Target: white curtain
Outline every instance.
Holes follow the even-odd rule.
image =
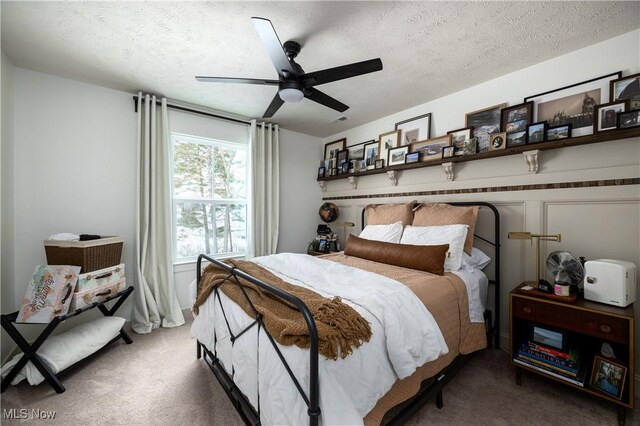
[[[279,129],[278,125],[259,123],[252,119],[250,132],[251,136],[252,186],[252,233],[250,257],[267,255],[276,253],[279,227]]]
[[[166,98],[161,98],[161,107],[157,108],[155,96],[145,95],[139,92],[138,97],[137,173],[136,194],[135,277],[135,286],[132,328],[137,333],[148,333],[159,327],[170,327],[179,326],[185,323],[177,297],[173,277],[171,224],[172,218],[170,187],[170,160],[168,116]]]

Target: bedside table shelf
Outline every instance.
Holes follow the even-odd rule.
[[[588,301],[579,296],[574,303],[568,303],[564,300],[557,301],[539,296],[537,290],[522,290],[523,284],[511,291],[509,304],[510,358],[515,368],[517,385],[521,385],[522,371],[527,371],[544,376],[573,388],[615,403],[618,409],[618,424],[625,425],[626,409],[634,409],[634,314],[632,305],[625,308],[621,308]],[[532,363],[521,362],[522,357],[521,346],[532,339],[532,328],[535,325],[551,330],[562,336],[566,346],[565,351],[572,347],[580,353],[579,366],[576,380],[562,374],[551,374],[545,371],[546,364],[538,368]],[[603,343],[609,343],[617,357],[611,361],[626,368],[620,399],[606,393],[591,385],[594,361],[596,356],[606,359],[600,354]]]

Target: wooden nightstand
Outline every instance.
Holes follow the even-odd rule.
[[[634,318],[633,305],[623,308],[588,301],[581,297],[572,303],[547,298],[536,290],[522,290],[523,283],[510,293],[509,306],[510,359],[515,368],[516,384],[521,385],[522,371],[529,371],[552,379],[578,390],[592,394],[616,404],[618,411],[618,423],[624,426],[627,408],[634,409]],[[533,335],[533,325],[539,326],[538,331],[549,330],[552,336],[561,336],[565,349],[558,352],[567,352],[570,347],[580,354],[575,380],[563,374],[554,374],[553,371],[562,371],[549,366],[549,356],[542,362],[535,362],[545,359],[528,356],[522,353],[537,344]],[[607,363],[607,358],[601,356],[602,343],[610,344],[616,356],[611,365],[623,366],[619,370],[625,371],[622,384],[616,383],[622,391],[618,397],[591,385],[593,373],[594,359],[598,356]],[[552,346],[559,341],[551,341]]]

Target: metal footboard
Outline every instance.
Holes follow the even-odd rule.
[[[315,322],[311,313],[306,305],[298,298],[282,290],[257,279],[234,267],[202,254],[197,259],[197,284],[199,293],[201,281],[203,259],[228,272],[228,276],[214,287],[212,293],[220,305],[231,339],[232,344],[254,326],[258,326],[258,337],[261,328],[264,331],[308,408],[309,422],[311,426],[318,425],[320,413],[319,402],[318,358],[318,337]],[[274,339],[264,327],[262,316],[256,309],[243,287],[239,283],[238,278],[246,280],[278,298],[295,306],[303,316],[306,323],[310,338],[309,357],[309,390],[305,392],[286,361]],[[245,422],[252,425],[260,425],[260,397],[258,388],[258,404],[257,411],[237,387],[217,357],[216,346],[217,341],[214,329],[214,348],[207,348],[202,342],[197,341],[197,355],[199,359],[202,355],[202,349],[205,353],[205,359],[209,356],[208,364]],[[253,321],[250,325],[236,334],[231,330],[219,296],[219,286],[225,282],[234,283],[240,287],[244,296],[254,312]]]

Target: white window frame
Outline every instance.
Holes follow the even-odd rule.
[[[251,155],[249,143],[241,143],[194,136],[185,134],[172,132],[170,137],[171,143],[170,151],[171,179],[172,227],[172,254],[173,264],[176,265],[195,262],[197,255],[193,257],[178,257],[177,250],[177,202],[190,202],[210,204],[214,208],[218,205],[244,204],[246,213],[246,231],[247,251],[215,253],[208,253],[212,258],[228,258],[245,257],[249,251],[250,237],[250,219],[251,215],[250,206],[250,193],[251,189],[250,180],[251,161],[250,156]],[[246,155],[245,186],[246,190],[246,199],[240,199],[188,198],[176,197],[175,193],[174,174],[175,168],[174,155],[175,146],[177,141],[245,151]]]

